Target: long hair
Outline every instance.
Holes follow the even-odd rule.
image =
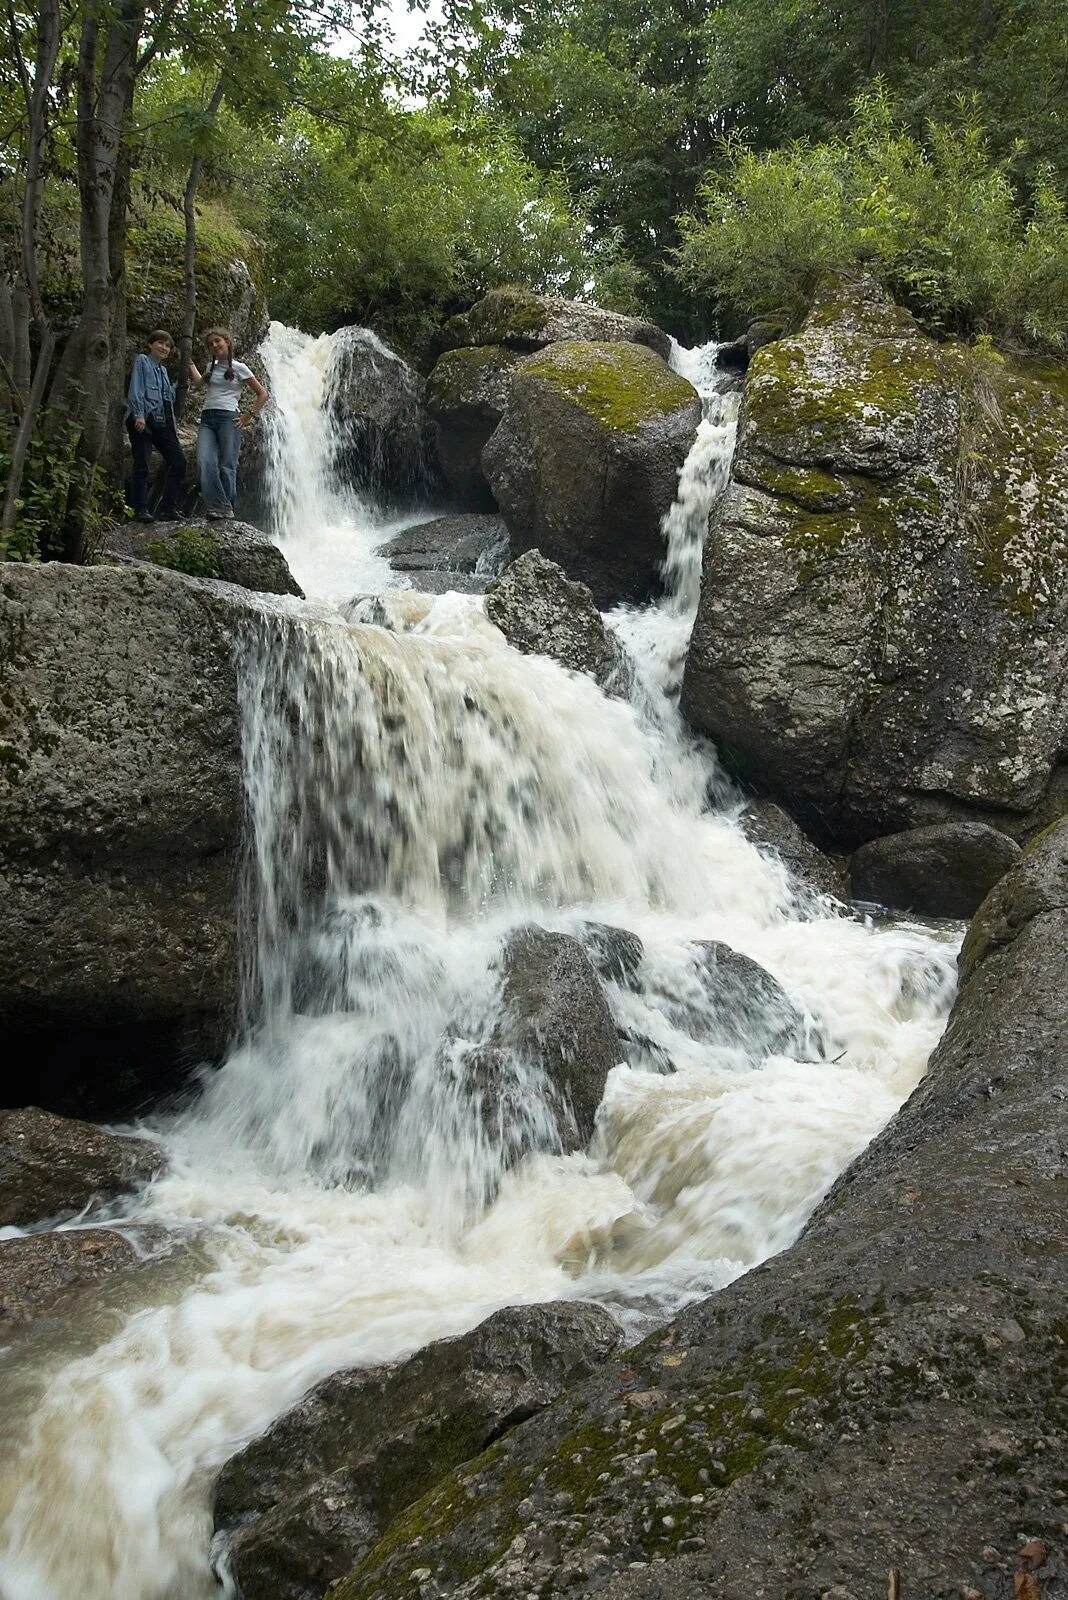
[[[207,344],[213,337],[220,337],[225,340],[227,348],[227,364],[225,376],[228,381],[233,380],[235,375],[233,366],[234,356],[234,339],[230,330],[222,328],[213,328],[204,336]],[[213,353],[208,375],[208,382],[219,359]]]

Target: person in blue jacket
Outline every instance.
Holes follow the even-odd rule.
[[[156,330],[149,335],[149,353],[137,355],[133,364],[127,399],[126,424],[133,452],[132,497],[134,516],[138,522],[149,524],[157,520],[148,509],[149,468],[153,448],[163,456],[167,469],[158,515],[162,520],[171,520],[179,515],[177,502],[183,485],[186,467],[185,457],[176,432],[174,407],[176,392],[165,365],[174,348],[173,340],[165,330]]]

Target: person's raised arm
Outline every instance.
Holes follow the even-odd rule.
[[[188,374],[190,379],[195,385],[200,386],[206,381],[191,358],[188,364]]]

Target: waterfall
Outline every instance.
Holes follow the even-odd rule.
[[[710,510],[729,463],[733,399],[710,383],[706,416],[666,523],[666,595],[658,606],[611,616],[640,667],[633,701],[607,700],[591,681],[510,649],[474,596],[393,597],[378,626],[320,603],[387,580],[369,563],[381,514],[340,487],[331,467],[330,344],[273,331],[276,523],[293,556],[304,550],[320,604],[263,609],[236,641],[250,838],[245,1015],[241,1039],[193,1106],[157,1125],[171,1164],[159,1181],[115,1215],[150,1250],[164,1237],[180,1248],[132,1281],[121,1307],[90,1312],[32,1371],[12,1358],[13,1409],[0,1466],[0,1593],[8,1600],[207,1600],[221,1591],[211,1568],[210,1483],[220,1464],[321,1377],[343,1366],[380,1363],[473,1325],[499,1306],[565,1296],[600,1297],[634,1333],[789,1244],[841,1168],[865,1146],[919,1080],[953,996],[955,946],[912,927],[877,931],[799,893],[783,867],[746,841],[729,806],[709,811],[710,754],[686,736],[672,700]],[[530,922],[585,938],[591,924],[624,929],[642,941],[634,965],[604,982],[620,1046],[589,1152],[563,1155],[539,1061],[506,1055],[512,1116],[495,1120],[479,1065],[502,1012],[501,949],[510,931]],[[799,1023],[790,1043],[769,1049],[744,1006],[723,1017],[700,941],[719,941],[757,962],[780,984]]]

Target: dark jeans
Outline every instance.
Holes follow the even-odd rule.
[[[236,499],[238,461],[240,449],[240,433],[236,426],[237,412],[221,409],[205,409],[201,415],[197,441],[197,462],[202,494],[207,511],[217,511],[232,508]]]
[[[148,510],[149,472],[152,449],[159,451],[168,466],[159,511],[162,517],[176,516],[178,512],[177,501],[183,486],[186,465],[184,453],[176,433],[173,414],[168,411],[163,418],[146,417],[144,431],[135,429],[133,418],[127,418],[126,425],[133,451],[132,499],[135,515]]]

